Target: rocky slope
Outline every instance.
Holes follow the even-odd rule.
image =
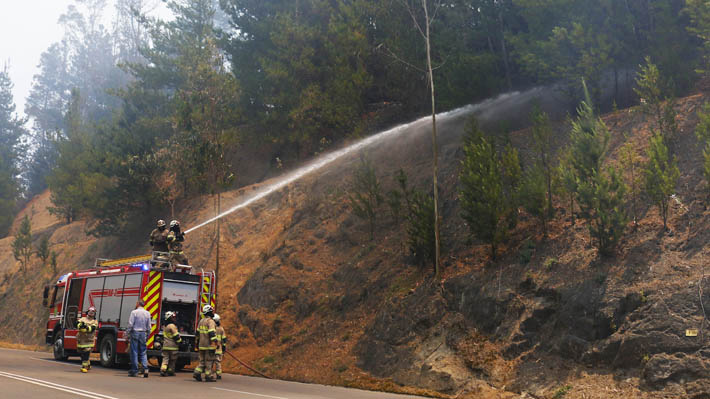
[[[348,181],[359,162],[358,153],[318,173],[311,174],[251,206],[221,219],[219,309],[231,338],[232,353],[276,378],[428,394],[444,397],[499,398],[611,398],[710,397],[710,368],[705,347],[708,324],[703,307],[710,309],[705,274],[710,218],[705,206],[706,188],[701,178],[701,152],[693,133],[697,119],[695,113],[707,98],[697,95],[680,100],[678,107],[680,132],[674,144],[682,177],[670,215],[670,233],[663,232],[657,208],[645,203],[638,228],[629,227],[614,258],[600,258],[590,243],[586,226],[578,219],[573,225],[561,203],[546,241],[532,218],[521,212],[520,223],[495,263],[489,262],[487,246],[469,238],[456,197],[462,121],[442,124],[441,177],[444,253],[442,281],[434,281],[432,271],[412,264],[407,254],[404,226],[383,210],[378,222],[375,240],[369,241],[366,224],[353,215],[347,202]],[[57,273],[35,261],[28,272],[19,271],[9,251],[0,251],[0,339],[32,344],[42,340],[44,321],[40,287],[64,271],[91,266],[95,257],[115,257],[148,252],[146,237],[155,221],[146,221],[127,237],[97,240],[86,236],[82,222],[66,225],[46,214],[47,192],[27,207],[37,237],[50,233],[52,249],[60,253]],[[379,146],[365,155],[375,164],[384,188],[394,187],[394,172],[402,166],[416,187],[428,188],[430,158],[425,127],[412,134]],[[640,149],[646,148],[650,125],[645,116],[630,108],[603,117],[612,132],[611,163],[627,133]],[[215,225],[211,224],[188,234],[186,251],[193,265],[215,268]],[[186,228],[215,215],[213,198],[196,198],[180,205],[178,217]],[[224,194],[221,202],[226,209],[268,182]],[[514,131],[509,137],[525,156],[530,145],[529,131]],[[565,145],[567,126],[560,122],[555,145]],[[235,372],[247,372],[229,358],[226,365]],[[12,237],[0,241],[0,249],[9,248]],[[699,329],[698,337],[686,337],[687,329]]]

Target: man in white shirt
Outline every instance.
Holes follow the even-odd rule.
[[[151,314],[143,308],[145,304],[143,300],[138,300],[136,307],[130,314],[127,331],[130,336],[130,353],[131,367],[129,372],[129,376],[135,376],[140,373],[144,378],[148,378],[148,367],[146,347],[146,342],[147,336],[150,332],[151,328]]]

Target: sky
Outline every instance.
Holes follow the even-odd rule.
[[[9,67],[10,77],[14,85],[13,93],[17,111],[19,115],[24,115],[24,103],[30,89],[33,75],[38,72],[37,66],[39,62],[41,53],[48,48],[51,44],[60,40],[63,34],[62,29],[57,23],[59,17],[74,0],[0,0],[0,68],[7,63]]]
[[[58,22],[60,15],[64,13],[70,4],[74,4],[75,0],[0,0],[0,68],[8,64],[11,79],[14,85],[13,94],[17,112],[20,116],[24,115],[24,104],[30,90],[33,76],[40,71],[37,67],[40,60],[41,53],[47,49],[51,44],[60,41],[64,33]],[[110,21],[109,10],[113,12],[114,0],[107,0],[107,17]],[[159,14],[168,14],[164,8],[155,10]]]

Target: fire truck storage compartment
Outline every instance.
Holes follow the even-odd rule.
[[[165,312],[170,311],[177,311],[177,327],[182,334],[194,334],[195,322],[197,315],[197,311],[200,291],[199,276],[193,275],[187,275],[183,273],[176,273],[166,272],[164,276],[163,287],[163,295],[162,312],[164,317]]]
[[[69,304],[72,305],[72,296],[75,295],[74,288],[77,282],[86,281],[83,299],[81,303],[81,313],[85,314],[90,306],[94,306],[97,311],[97,319],[104,325],[113,325],[124,329],[127,327],[130,314],[135,307],[140,294],[141,282],[141,273],[124,275],[87,277],[86,279],[72,281]]]

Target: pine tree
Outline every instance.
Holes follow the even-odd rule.
[[[27,215],[25,215],[15,236],[12,245],[13,255],[15,259],[21,263],[21,269],[26,272],[32,252],[32,241],[31,224]]]
[[[498,153],[490,138],[485,137],[474,120],[467,126],[467,136],[464,146],[464,156],[460,178],[460,189],[459,194],[462,210],[462,217],[467,221],[472,234],[491,245],[492,260],[496,259],[498,245],[502,242],[516,221],[515,213],[520,173],[517,151],[508,145],[503,155]]]
[[[50,256],[49,239],[49,235],[43,235],[37,248],[36,253],[37,257],[42,261],[43,268],[46,264],[47,260]]]
[[[668,145],[677,131],[676,115],[674,110],[675,100],[669,95],[670,89],[667,83],[662,79],[658,67],[652,63],[650,57],[645,57],[646,65],[641,65],[640,70],[637,74],[636,83],[637,87],[634,90],[640,98],[642,112],[655,118],[656,125],[658,130]]]
[[[548,209],[549,209],[546,185],[546,177],[544,169],[539,164],[535,164],[527,170],[522,180],[521,188],[520,192],[521,204],[530,214],[540,219],[544,236],[547,237],[547,233]]]
[[[607,151],[610,134],[604,122],[596,116],[588,93],[585,88],[585,100],[578,109],[578,117],[573,121],[572,126],[570,150],[570,163],[573,169],[576,185],[576,199],[580,207],[580,215],[587,220],[590,233],[602,255],[610,255],[623,233],[626,222],[626,215],[624,206],[626,187],[615,168],[611,167],[606,168],[602,167]]]
[[[639,192],[641,188],[641,159],[636,148],[635,144],[629,141],[627,136],[627,141],[620,149],[620,160],[623,167],[623,174],[625,177],[626,183],[630,190],[632,206],[632,214],[634,227],[636,228],[638,223],[637,212],[637,202],[640,194]]]
[[[534,142],[534,146],[537,158],[536,163],[544,178],[547,199],[546,203],[547,209],[547,218],[550,219],[554,216],[554,210],[552,201],[553,189],[553,182],[555,178],[555,171],[552,159],[553,154],[552,145],[553,133],[549,118],[547,114],[536,107],[531,116],[533,124],[532,129],[532,134]]]
[[[24,125],[26,120],[16,115],[12,92],[13,85],[9,75],[9,68],[6,64],[0,71],[0,238],[7,235],[14,218],[16,210],[16,203],[20,194],[20,187],[17,179],[19,156],[22,148],[20,138],[25,134]]]
[[[367,221],[369,228],[369,233],[370,241],[374,239],[376,223],[379,211],[379,207],[383,199],[380,184],[374,168],[370,162],[363,158],[360,165],[356,171],[348,194],[349,202],[355,215]]]
[[[663,220],[664,230],[667,230],[667,217],[670,197],[674,192],[680,173],[675,158],[671,158],[667,147],[664,142],[663,137],[657,133],[651,137],[649,147],[647,151],[648,163],[645,173],[646,181],[646,190],[649,196],[659,207]]]

